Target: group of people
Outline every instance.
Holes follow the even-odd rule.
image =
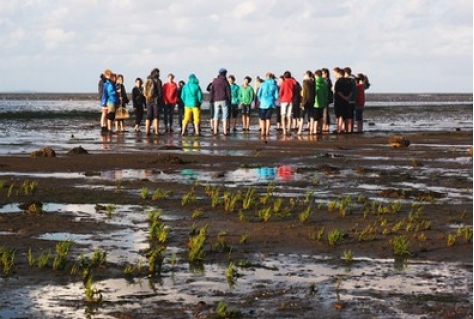
[[[242,132],[250,131],[250,117],[252,108],[258,111],[259,130],[262,137],[267,137],[270,133],[273,113],[276,113],[276,126],[278,131],[287,136],[293,130],[299,135],[306,131],[310,134],[320,134],[329,132],[330,122],[329,106],[334,102],[334,113],[336,120],[336,133],[353,133],[355,122],[357,132],[363,132],[363,112],[365,101],[365,90],[370,87],[368,77],[361,73],[353,77],[350,67],[342,68],[337,67],[333,69],[334,83],[332,83],[329,70],[325,68],[314,71],[306,71],[303,76],[302,86],[287,70],[278,78],[269,71],[263,80],[257,76],[254,88],[250,84],[252,80],[249,76],[244,77],[242,85],[238,85],[233,75],[227,76],[227,69],[220,68],[216,77],[206,87],[209,97],[211,116],[210,126],[214,135],[219,134],[220,123],[223,135],[237,131],[238,118],[241,113]],[[147,135],[159,134],[160,117],[162,117],[166,133],[173,133],[173,117],[177,110],[181,135],[187,134],[188,126],[192,120],[195,135],[201,135],[201,105],[203,101],[203,94],[196,74],[190,74],[187,83],[183,81],[175,82],[173,74],[169,74],[167,83],[162,83],[159,69],[154,68],[144,82],[140,77],[136,79],[131,98],[135,115],[134,131],[140,132],[141,123],[145,114],[145,130]],[[123,120],[115,120],[115,113],[118,108],[127,106],[129,102],[123,82],[123,76],[115,74],[108,68],[101,76],[99,84],[99,95],[102,107],[101,125],[103,133],[114,134],[118,131],[125,132]],[[113,132],[114,121],[116,126]]]

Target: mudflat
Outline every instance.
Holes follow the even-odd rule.
[[[296,137],[261,139],[234,139],[222,136],[212,137],[173,136],[187,146],[160,145],[160,136],[147,137],[152,142],[157,141],[156,149],[111,154],[105,151],[79,155],[56,154],[56,157],[0,156],[1,189],[0,244],[4,251],[15,251],[15,262],[10,272],[4,274],[2,284],[14,290],[29,284],[36,288],[51,284],[76,283],[80,288],[78,298],[58,301],[66,318],[74,317],[78,308],[86,310],[84,315],[100,318],[154,318],[159,313],[162,318],[216,318],[221,314],[217,300],[224,300],[229,309],[222,318],[401,318],[412,315],[434,318],[472,318],[472,225],[473,213],[472,190],[472,132],[422,132],[403,134],[411,145],[394,148],[387,143],[392,133],[330,134],[301,140]],[[217,264],[228,270],[231,261],[235,266],[234,277],[237,288],[212,288],[211,282],[205,293],[193,290],[191,278],[180,288],[193,298],[160,298],[160,287],[146,295],[131,293],[118,301],[108,296],[107,280],[123,278],[133,281],[145,278],[164,282],[175,272],[191,272],[189,262],[191,240],[203,227],[207,230],[202,267]],[[437,276],[429,273],[445,262],[471,276],[450,284],[457,287],[416,293],[412,291],[389,293],[364,288],[363,282],[370,284],[371,273],[354,271],[364,259],[389,260],[404,265],[428,263],[420,284]],[[283,260],[289,256],[303,256],[299,262],[304,267],[308,257],[317,256],[322,267],[347,269],[340,275],[328,275],[328,282],[312,285],[308,277],[299,284],[289,280],[275,286],[270,282],[255,284],[243,276],[250,268],[272,272],[257,256],[270,256]],[[114,247],[121,245],[106,234],[126,230],[136,235],[143,247],[150,241],[149,210],[159,210],[170,233],[161,245],[174,248],[173,253],[163,253],[159,270],[143,267],[125,276],[123,269],[138,262],[126,256],[127,249],[147,266],[150,261],[150,247],[121,249],[126,255],[114,258]],[[91,237],[89,242],[75,241],[61,270],[53,269],[53,256],[45,267],[29,266],[27,255],[37,256],[49,250],[54,257],[59,240],[44,235],[59,233]],[[83,296],[81,255],[91,255],[96,247],[103,247],[110,261],[92,271],[97,287],[103,281],[102,302]],[[3,292],[0,301],[15,315],[23,306],[26,313],[36,315],[32,301],[19,305]],[[343,287],[352,275],[362,284]],[[82,205],[95,205],[93,215],[81,210]],[[121,221],[138,211],[143,214],[129,222]],[[38,306],[40,313],[59,315],[52,310]],[[396,300],[396,311],[383,300]],[[299,276],[297,270],[282,277]],[[222,273],[222,282],[229,282],[229,277]],[[64,208],[75,204],[78,209]]]

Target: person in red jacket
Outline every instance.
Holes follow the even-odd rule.
[[[285,135],[290,134],[290,132],[292,117],[293,101],[296,83],[296,82],[292,77],[290,71],[285,71],[283,75],[284,80],[280,87],[279,94],[280,103],[281,111],[281,117],[283,134]]]
[[[359,73],[356,78],[357,84],[356,86],[357,92],[355,103],[355,118],[357,126],[357,132],[362,134],[363,130],[363,113],[365,102],[365,95],[366,83],[364,74]]]
[[[174,75],[170,73],[168,76],[168,82],[163,85],[164,114],[164,118],[165,132],[173,133],[173,128],[172,130],[173,124],[174,110],[176,105],[178,101],[178,88],[177,83],[174,82]]]

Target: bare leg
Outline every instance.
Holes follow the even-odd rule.
[[[146,135],[149,135],[150,134],[150,130],[151,122],[150,120],[146,119],[145,123]]]
[[[218,128],[218,124],[219,124],[217,119],[214,119],[212,120],[213,124],[213,134],[216,135],[217,135]]]
[[[222,121],[223,125],[224,135],[227,135],[227,131],[229,123],[229,122],[228,120],[224,120]]]
[[[153,121],[153,125],[155,134],[157,134],[158,136],[159,132],[159,123],[158,119],[154,119]]]

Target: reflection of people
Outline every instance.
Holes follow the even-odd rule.
[[[184,152],[198,152],[200,149],[200,143],[199,139],[183,139],[182,143],[182,147]]]
[[[283,180],[291,180],[293,176],[293,171],[291,167],[292,166],[285,165],[283,166],[278,167],[277,172],[279,178]]]
[[[276,174],[276,170],[275,168],[265,167],[261,167],[259,168],[258,169],[258,177],[261,179],[268,180],[272,180],[274,179]]]
[[[181,93],[181,98],[185,106],[185,111],[181,134],[184,135],[186,131],[188,124],[192,116],[195,130],[195,135],[200,135],[200,108],[202,101],[203,97],[199,82],[195,75],[191,74],[189,77],[188,82],[184,86]]]

